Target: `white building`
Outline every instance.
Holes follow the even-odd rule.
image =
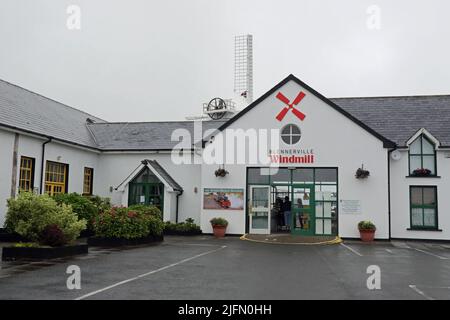
[[[371,219],[377,226],[376,237],[380,239],[398,238],[450,240],[450,103],[450,96],[430,96],[327,99],[294,76],[290,75],[230,120],[202,121],[202,133],[212,128],[216,131],[181,147],[180,141],[172,141],[172,134],[181,128],[195,136],[196,127],[192,121],[165,122],[111,123],[0,80],[0,226],[5,221],[6,201],[23,189],[49,193],[72,192],[110,197],[116,206],[140,203],[155,204],[163,210],[165,220],[178,221],[193,218],[206,234],[212,232],[209,219],[220,216],[229,220],[228,234],[271,233],[289,230],[294,234],[315,235],[338,235],[342,237],[358,237],[357,222]],[[204,155],[220,148],[222,141],[230,142],[228,133],[248,136],[265,131],[278,134],[264,141],[276,141],[277,149],[271,149],[256,161],[250,161],[255,152],[254,145],[246,145],[244,162],[209,164]],[[291,204],[289,227],[283,226],[277,201],[287,196]],[[172,157],[173,149],[178,154],[195,160],[194,164],[177,164]],[[359,179],[354,176],[358,168],[370,171],[369,177]],[[224,177],[216,177],[215,172],[220,167],[229,173]],[[223,156],[230,155],[227,148]]]

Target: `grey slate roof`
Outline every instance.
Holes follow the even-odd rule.
[[[156,122],[110,123],[91,115],[2,80],[0,80],[0,126],[12,128],[100,150],[170,150],[179,142],[171,140],[171,134],[176,129],[186,129],[194,136],[194,121]],[[385,138],[389,139],[400,146],[404,146],[407,140],[421,128],[425,128],[441,142],[441,146],[450,147],[450,95],[432,95],[428,96],[369,97],[359,98],[334,98],[330,100]],[[227,121],[203,121],[203,130],[217,129]],[[96,122],[89,124],[85,123],[88,117]]]
[[[178,191],[183,191],[183,189],[170,175],[156,160],[146,160],[148,164],[175,190]]]
[[[337,98],[329,99],[377,132],[388,139],[394,142],[399,146],[405,146],[407,140],[416,133],[419,129],[424,128],[439,140],[442,146],[450,146],[450,95],[432,95],[428,96],[409,96],[387,97],[349,98]]]
[[[89,118],[95,121],[103,122],[103,120],[81,111],[37,94],[2,80],[0,80],[0,124],[10,128],[19,129],[39,135],[53,137],[64,141],[89,147],[97,147],[92,136],[86,126],[86,119]]]
[[[192,138],[194,139],[194,121],[174,121],[172,122],[142,122],[120,123],[98,123],[90,124],[89,127],[94,136],[99,148],[106,150],[167,150],[171,149],[179,143],[178,141],[171,141],[172,132],[177,129],[185,129],[190,132]],[[202,121],[202,130],[216,129],[226,121]]]

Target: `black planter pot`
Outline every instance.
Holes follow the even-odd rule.
[[[88,238],[87,242],[89,246],[113,247],[120,246],[129,246],[145,244],[149,244],[162,242],[164,239],[163,235],[158,236],[150,236],[143,238],[132,239],[118,238],[112,238],[92,237]]]
[[[83,230],[80,232],[80,236],[77,238],[86,238],[95,236],[95,235],[94,231],[90,230]]]
[[[28,247],[3,247],[2,256],[2,261],[21,260],[19,259],[40,260],[51,259],[64,257],[84,254],[88,254],[88,246],[85,244],[79,244],[75,245],[71,245],[59,247],[38,247],[34,248]]]
[[[186,236],[190,236],[201,235],[203,231],[199,230],[181,231],[169,230],[165,230],[164,233],[164,235],[171,235]]]
[[[16,233],[10,233],[5,230],[7,229],[2,229],[4,228],[0,229],[0,242],[25,242],[29,241],[25,238]]]

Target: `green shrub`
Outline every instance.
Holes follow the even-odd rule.
[[[160,210],[155,206],[138,204],[136,205],[129,206],[129,209],[134,211],[138,211],[144,214],[153,216],[158,218],[162,220],[162,214]]]
[[[164,231],[167,233],[201,233],[201,230],[199,226],[195,224],[193,219],[192,218],[188,218],[185,222],[178,223],[166,222],[164,227]]]
[[[99,211],[92,201],[88,198],[76,193],[71,193],[69,194],[59,194],[54,196],[55,201],[59,204],[64,204],[72,206],[72,210],[76,213],[79,219],[85,219],[87,222],[87,230],[93,230],[92,224]]]
[[[82,230],[86,228],[86,221],[82,219],[79,221],[77,215],[72,211],[72,207],[64,204],[58,205],[52,198],[47,195],[38,195],[31,193],[21,192],[17,198],[8,199],[8,210],[5,224],[8,230],[16,232],[20,235],[34,242],[40,242],[42,233],[47,226],[51,225],[55,225],[63,232],[66,243],[73,241],[77,238]]]
[[[161,235],[163,231],[163,222],[157,217],[127,208],[123,207],[114,207],[106,212],[100,213],[94,223],[94,229],[96,236],[107,238],[117,238],[132,239],[146,237],[150,235]]]
[[[18,242],[13,245],[13,247],[20,248],[34,248],[39,247],[39,245],[38,243],[30,242]]]
[[[210,221],[211,225],[214,226],[224,226],[224,227],[228,226],[228,221],[226,219],[219,217],[215,217],[217,218],[212,218]]]
[[[94,205],[97,208],[98,212],[105,212],[110,210],[111,208],[110,198],[103,198],[97,195],[93,195],[95,196],[91,196],[87,197]]]
[[[358,224],[358,229],[361,230],[376,230],[376,226],[370,221],[360,221]]]
[[[56,225],[47,225],[41,233],[40,238],[40,243],[44,245],[48,245],[54,247],[62,246],[67,243],[66,238],[66,237],[61,229]]]

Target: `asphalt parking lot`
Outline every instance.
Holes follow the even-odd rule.
[[[265,244],[243,241],[233,237],[215,239],[209,236],[185,237],[167,237],[162,245],[121,249],[90,249],[90,254],[73,258],[31,263],[2,262],[0,272],[0,299],[416,299],[421,300],[450,299],[450,245],[433,243],[403,242],[382,242],[369,245],[354,241],[346,242],[340,245],[316,246]],[[69,265],[78,265],[81,270],[81,289],[68,290],[66,284],[67,277],[66,270]],[[367,267],[372,265],[378,266],[381,271],[381,289],[368,290],[367,283]]]

